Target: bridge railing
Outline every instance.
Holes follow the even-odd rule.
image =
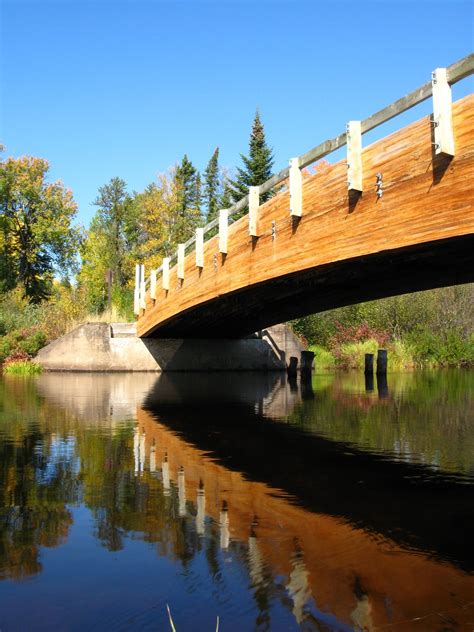
[[[333,138],[325,141],[298,157],[291,159],[288,167],[281,170],[261,185],[249,188],[249,193],[229,208],[220,210],[218,216],[204,227],[197,229],[195,235],[184,243],[178,245],[176,254],[171,257],[165,257],[161,266],[151,271],[149,277],[145,278],[145,265],[136,264],[134,311],[137,316],[146,308],[146,291],[148,290],[152,299],[156,299],[158,275],[161,275],[163,289],[169,290],[170,269],[172,264],[177,264],[178,278],[184,279],[184,259],[188,250],[193,247],[196,251],[196,267],[202,267],[204,242],[211,231],[219,228],[219,251],[227,255],[227,235],[229,220],[248,207],[249,225],[249,234],[257,238],[256,225],[260,197],[288,179],[290,196],[290,215],[297,218],[303,214],[302,195],[302,170],[346,145],[348,173],[347,177],[348,191],[362,192],[362,135],[428,99],[433,96],[433,126],[435,153],[453,156],[455,152],[451,110],[451,86],[474,73],[474,54],[470,54],[446,68],[438,68],[432,72],[431,80],[398,100],[361,121],[351,121],[347,123],[345,131]]]

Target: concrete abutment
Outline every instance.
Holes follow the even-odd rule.
[[[304,347],[289,327],[283,324],[270,327],[250,337],[237,339],[175,339],[137,338],[135,323],[85,323],[40,350],[35,360],[47,371],[96,371],[100,372],[127,371],[236,371],[255,370],[260,371],[285,370],[291,357],[300,357]]]

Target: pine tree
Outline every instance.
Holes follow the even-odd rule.
[[[191,237],[195,229],[201,223],[201,183],[200,174],[185,154],[180,164],[176,168],[174,179],[174,184],[177,190],[178,200],[176,211],[176,222],[179,229],[176,235],[178,239],[178,243],[185,241]]]
[[[180,200],[178,209],[180,214],[184,217],[190,212],[195,213],[196,209],[200,209],[201,200],[200,197],[200,176],[198,171],[185,154],[183,159],[176,169],[175,177],[178,187]]]
[[[237,169],[237,178],[231,182],[233,202],[237,202],[247,194],[250,186],[257,186],[262,184],[271,177],[273,164],[274,161],[271,148],[267,144],[263,125],[261,121],[259,111],[257,110],[254,118],[249,145],[249,153],[248,157],[241,155],[244,166]],[[268,192],[261,196],[262,203],[271,197],[271,192]]]
[[[217,147],[208,163],[208,164],[204,173],[205,180],[204,185],[204,201],[206,210],[207,222],[209,222],[216,217],[219,207],[219,169],[218,164],[219,148]]]
[[[231,182],[228,176],[224,175],[222,179],[221,194],[220,192],[218,205],[220,209],[227,209],[231,207],[233,201],[232,194],[232,189]]]

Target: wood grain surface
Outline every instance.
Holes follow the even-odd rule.
[[[298,294],[298,279],[326,270],[328,265],[365,261],[377,254],[379,265],[388,265],[391,253],[415,252],[413,247],[425,244],[424,254],[431,249],[439,260],[436,243],[450,243],[449,258],[453,256],[453,240],[474,235],[474,119],[473,114],[474,94],[453,103],[453,120],[456,154],[452,159],[435,155],[432,125],[428,116],[364,148],[362,154],[363,193],[348,192],[346,159],[305,178],[303,182],[303,209],[301,218],[290,217],[289,191],[282,192],[260,207],[258,213],[259,238],[249,236],[248,215],[229,226],[227,256],[219,252],[218,235],[204,244],[203,268],[196,267],[195,252],[187,254],[184,264],[184,280],[178,279],[176,266],[170,270],[170,290],[164,291],[158,278],[156,302],[146,295],[146,308],[138,317],[138,336],[170,334],[205,338],[213,333],[206,327],[210,314],[218,312],[219,301],[234,294],[245,308],[245,290],[255,290],[249,296],[256,306],[259,295],[271,302],[275,292],[264,293],[265,285],[280,279],[291,279],[294,296]],[[405,269],[387,285],[387,295],[411,291],[410,280]],[[245,328],[252,332],[252,325],[269,325],[279,321],[279,315],[274,311],[271,323],[268,316],[246,323]],[[349,303],[342,289],[330,304],[323,304],[321,309]],[[376,174],[381,174],[383,195],[379,199],[376,194]],[[344,288],[344,274],[350,280],[347,267],[340,266],[339,285]],[[467,281],[465,276],[452,278],[448,276],[439,283]],[[209,306],[205,317],[196,317],[199,306]],[[384,296],[383,274],[375,296]],[[411,276],[416,273],[416,255],[410,263]],[[471,263],[464,252],[463,270]],[[225,313],[221,313],[220,330],[225,326]],[[238,310],[234,307],[234,323],[238,322]],[[187,313],[194,324],[186,327]],[[321,281],[318,291],[324,294],[325,286]],[[425,286],[436,286],[436,278]],[[353,287],[350,301],[356,302]],[[173,331],[174,318],[180,325]]]

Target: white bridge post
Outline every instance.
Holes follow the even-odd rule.
[[[196,229],[195,238],[195,247],[196,267],[203,268],[204,266],[204,230],[202,227]]]
[[[184,280],[184,271],[185,249],[185,245],[184,243],[182,244],[178,244],[177,249],[177,275],[178,279],[183,280]]]
[[[362,158],[361,154],[362,148],[361,121],[349,121],[346,126],[347,144],[348,190],[363,192],[362,177]]]
[[[253,237],[258,237],[258,224],[259,202],[259,186],[249,186],[249,234]]]
[[[142,264],[140,267],[140,308],[144,310],[146,309],[146,303],[145,296],[146,292],[145,283],[145,266]]]
[[[134,299],[134,314],[138,316],[140,312],[140,265],[136,263],[135,270],[135,276]]]
[[[302,217],[302,173],[299,164],[299,158],[290,158],[289,179],[290,211],[290,215],[294,217]]]
[[[227,255],[228,249],[228,209],[223,209],[219,211],[219,252]]]
[[[168,257],[164,257],[162,263],[162,286],[165,291],[169,291],[169,278],[170,262],[170,258]]]
[[[437,68],[432,74],[433,112],[434,138],[435,154],[438,155],[442,154],[454,157],[455,153],[454,137],[452,117],[452,97],[451,88],[447,80],[447,73],[446,68]]]
[[[150,273],[150,298],[155,301],[156,300],[157,280],[157,274],[156,269],[152,269]]]

